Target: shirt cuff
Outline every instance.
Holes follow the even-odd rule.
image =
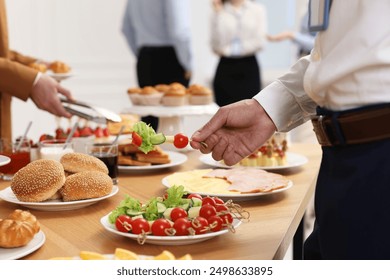
[[[33,83],[33,87],[36,85],[40,78],[41,78],[42,74],[41,72],[38,72]]]
[[[296,127],[304,122],[302,116],[302,112],[294,97],[285,87],[280,81],[275,81],[269,85],[256,95],[253,98],[258,101],[275,124],[277,131],[282,132],[287,132]]]

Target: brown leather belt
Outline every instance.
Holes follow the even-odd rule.
[[[317,137],[318,142],[323,146],[332,146],[356,144],[366,143],[390,138],[390,106],[377,108],[372,108],[364,110],[360,110],[343,113],[339,115],[332,115],[328,116],[322,115],[315,116],[312,120],[313,127]]]

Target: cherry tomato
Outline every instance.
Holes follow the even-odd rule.
[[[224,212],[228,212],[228,207],[222,204],[217,204],[215,207],[215,208],[217,212],[217,213]]]
[[[59,127],[55,130],[56,138],[59,138],[57,137],[63,134],[65,134],[65,131],[60,127]]]
[[[118,231],[123,232],[130,232],[132,229],[131,222],[132,224],[132,218],[129,216],[123,214],[123,215],[118,216],[115,222],[115,225]]]
[[[150,226],[147,220],[143,218],[136,218],[138,219],[134,219],[131,224],[132,228],[132,233],[135,234],[140,234],[145,233],[150,231]]]
[[[202,199],[202,196],[200,194],[194,193],[192,193],[188,195],[187,198],[189,198],[189,199],[193,197],[196,198]]]
[[[80,131],[80,136],[85,137],[87,137],[93,135],[93,133],[92,128],[88,126],[84,126]]]
[[[155,220],[152,225],[151,228],[152,234],[158,236],[166,236],[168,235],[168,231],[171,227],[171,225],[169,221],[167,219],[163,218],[158,218],[160,219]]]
[[[174,141],[173,143],[175,147],[179,149],[183,148],[187,146],[189,141],[188,137],[180,133],[174,136]]]
[[[193,230],[194,229],[196,234],[203,234],[207,232],[208,230],[209,223],[208,223],[207,219],[199,216],[195,218],[191,222]]]
[[[106,126],[103,130],[103,135],[106,137],[110,136],[110,133],[107,127]]]
[[[100,126],[97,126],[94,131],[94,134],[96,138],[100,138],[104,137],[103,130]]]
[[[229,225],[231,225],[233,222],[233,216],[229,213],[227,213],[219,216],[222,218],[224,226]]]
[[[208,222],[209,224],[210,230],[214,232],[219,231],[222,229],[224,223],[222,218],[218,216],[215,215],[208,218]]]
[[[77,129],[76,129],[73,134],[73,138],[80,137],[80,131]]]
[[[183,236],[191,234],[190,233],[191,225],[191,221],[187,218],[178,218],[174,223],[173,227],[175,230],[175,235],[179,236]]]
[[[224,201],[221,199],[217,197],[213,197],[214,200],[217,205],[220,204],[224,204]]]
[[[42,134],[39,139],[39,142],[46,140],[53,140],[54,138],[54,136],[47,134]]]
[[[209,196],[202,198],[202,206],[208,204],[212,205],[213,206],[217,205],[216,204],[213,198],[211,197],[207,197]]]
[[[215,207],[209,204],[205,204],[207,205],[202,205],[199,212],[199,216],[203,217],[207,219],[212,216],[216,215],[217,211],[216,211]]]
[[[137,147],[141,146],[143,140],[142,138],[137,132],[133,131],[132,134],[132,143],[137,146],[139,146]]]
[[[178,207],[176,207],[171,211],[170,216],[171,219],[174,223],[177,219],[181,218],[184,218],[188,216],[187,212],[182,208]]]

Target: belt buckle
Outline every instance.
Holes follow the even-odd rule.
[[[329,138],[327,132],[325,128],[324,121],[325,116],[323,115],[318,115],[320,116],[315,116],[312,121],[315,134],[320,145],[325,146],[332,146],[332,143]]]

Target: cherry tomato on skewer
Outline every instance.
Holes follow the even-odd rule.
[[[180,133],[174,136],[174,140],[173,143],[175,147],[179,149],[184,148],[188,145],[189,141],[188,137]]]

